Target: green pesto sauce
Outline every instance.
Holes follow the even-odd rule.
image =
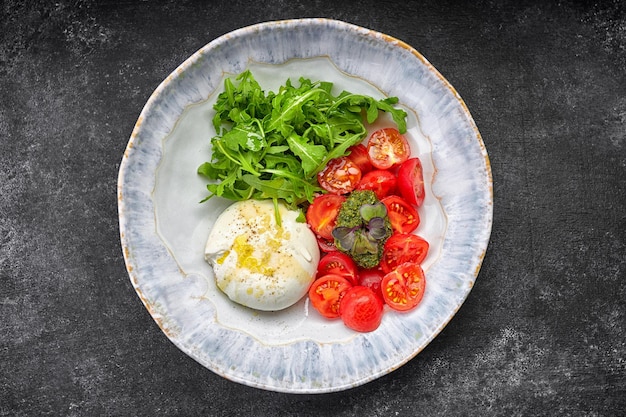
[[[341,227],[358,228],[354,233],[365,236],[367,232],[367,224],[361,215],[360,210],[363,205],[368,204],[377,204],[379,201],[374,192],[369,190],[353,191],[342,205],[338,214],[336,226]],[[349,249],[342,248],[340,241],[335,238],[335,245],[340,251],[349,255],[355,262],[359,266],[363,268],[373,268],[379,265],[383,252],[384,244],[391,235],[392,231],[391,224],[387,215],[385,215],[384,220],[385,235],[381,239],[377,239],[374,243],[373,251],[360,245],[355,245]]]
[[[363,190],[361,191],[353,191],[347,199],[342,205],[339,212],[336,225],[344,227],[355,227],[365,225],[359,211],[362,205],[367,204],[374,204],[379,201],[374,192],[369,190]]]

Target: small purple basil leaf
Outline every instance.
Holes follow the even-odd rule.
[[[355,243],[356,234],[354,228],[344,227],[335,227],[332,232],[332,236],[334,237],[340,248],[346,251],[351,251]]]
[[[384,218],[387,214],[387,210],[385,205],[381,202],[378,202],[374,204],[364,204],[360,207],[359,211],[361,216],[366,223],[372,219],[377,217]]]
[[[371,219],[368,225],[368,232],[370,236],[377,240],[383,239],[387,235],[387,231],[385,227],[385,219],[380,217],[376,217]]]
[[[375,241],[373,242],[369,239],[366,234],[359,232],[355,233],[356,237],[351,253],[359,255],[362,254],[374,254],[378,253],[378,246]]]

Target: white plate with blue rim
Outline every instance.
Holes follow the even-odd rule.
[[[414,48],[388,35],[337,20],[321,19],[299,19],[262,23],[239,29],[217,38],[188,58],[156,88],[141,112],[122,158],[118,181],[118,205],[121,242],[128,273],[137,294],[164,334],[182,351],[210,370],[232,381],[267,390],[294,393],[316,393],[335,392],[358,386],[390,373],[416,356],[450,321],[469,294],[478,275],[491,233],[493,199],[491,169],[484,143],[466,105],[449,82]],[[206,181],[196,173],[197,166],[211,159],[212,107],[223,88],[224,77],[233,77],[248,68],[266,91],[275,91],[288,79],[308,78],[314,81],[330,81],[338,91],[346,90],[379,98],[397,96],[399,106],[407,111],[407,136],[413,156],[419,156],[423,165],[427,197],[419,210],[422,221],[415,232],[430,242],[429,253],[423,264],[428,284],[420,306],[405,314],[386,309],[380,328],[367,334],[351,331],[339,320],[325,320],[310,307],[307,296],[283,312],[259,312],[233,303],[217,288],[210,265],[204,259],[204,245],[216,218],[232,202],[216,197],[200,203],[207,196]],[[374,128],[390,123],[383,116]]]

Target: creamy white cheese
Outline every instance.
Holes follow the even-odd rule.
[[[272,201],[247,200],[233,203],[217,219],[209,235],[205,249],[205,258],[213,268],[217,285],[232,301],[254,309],[266,311],[277,311],[291,306],[303,297],[314,279],[320,256],[319,250],[315,236],[305,222],[301,223],[296,221],[298,213],[288,209],[284,204],[279,204],[281,227],[276,224],[275,209]]]

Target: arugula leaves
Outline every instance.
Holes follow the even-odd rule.
[[[406,112],[393,106],[399,101],[394,97],[377,100],[371,97],[343,91],[337,97],[332,94],[333,83],[320,81],[314,82],[301,76],[297,87],[288,79],[278,92],[264,92],[250,71],[246,70],[235,77],[236,85],[229,77],[224,80],[224,91],[220,93],[214,106],[215,113],[212,122],[217,134],[211,139],[212,149],[212,160],[199,166],[196,171],[211,181],[206,185],[210,195],[203,202],[214,196],[220,196],[231,200],[264,199],[282,200],[292,209],[312,201],[316,193],[324,192],[317,183],[316,174],[323,169],[329,160],[345,155],[349,147],[361,142],[367,134],[363,121],[363,113],[368,123],[374,122],[378,117],[380,111],[388,112],[403,134],[406,130]]]

